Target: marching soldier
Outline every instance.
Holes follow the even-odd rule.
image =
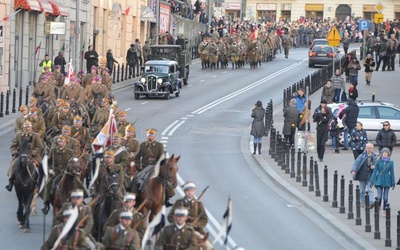
[[[17,134],[23,130],[23,124],[28,118],[28,107],[26,105],[22,105],[19,109],[20,113],[21,111],[21,116],[16,119],[16,123],[14,131],[15,131],[15,134]]]
[[[289,49],[290,49],[292,45],[290,37],[288,36],[286,30],[285,32],[282,36],[282,42],[284,50],[285,58],[288,58],[289,53]]]
[[[55,249],[78,249],[82,250],[87,249],[86,236],[83,230],[79,228],[73,229],[72,235],[68,234],[61,240],[60,245]],[[63,218],[63,222],[53,227],[49,236],[49,237],[45,243],[41,248],[41,250],[49,250],[53,248],[62,231],[68,220],[70,216],[73,212],[73,210],[65,210],[62,214]]]
[[[179,208],[183,207],[188,210],[188,216],[186,222],[191,225],[194,229],[196,231],[203,235],[205,234],[204,229],[208,222],[208,217],[202,202],[197,200],[195,197],[195,193],[196,189],[195,183],[191,182],[186,182],[183,186],[185,197],[181,199],[176,200],[168,216],[168,221],[173,224],[174,220],[174,211]]]
[[[108,190],[107,181],[107,177],[110,172],[111,172],[118,176],[119,178],[120,188],[119,193],[119,197],[123,198],[123,192],[124,184],[123,186],[124,176],[124,172],[122,167],[114,162],[114,156],[115,156],[114,152],[110,151],[105,151],[104,156],[104,160],[100,166],[98,177],[95,183],[94,188],[94,193],[104,194],[104,192]]]
[[[54,86],[50,85],[48,81],[49,79],[49,77],[45,75],[42,75],[39,82],[35,87],[32,95],[38,99],[39,104],[40,104],[45,101],[49,103],[51,101],[55,99],[55,97]]]
[[[200,56],[200,58],[202,65],[202,69],[203,69],[207,68],[207,64],[209,67],[209,63],[208,48],[209,44],[207,40],[209,39],[205,37],[204,36],[202,43],[201,42],[198,48],[198,52]]]
[[[46,187],[43,190],[42,198],[44,202],[43,213],[47,214],[50,207],[50,197],[53,191],[54,184],[53,183],[57,177],[64,169],[67,165],[70,159],[74,156],[74,152],[66,146],[68,140],[66,136],[61,135],[57,137],[57,147],[53,147],[50,152],[48,160],[49,171],[49,177],[46,183]],[[58,180],[55,181],[58,182]]]
[[[125,134],[125,131],[127,126],[129,125],[133,125],[132,123],[127,121],[126,119],[127,115],[126,111],[122,110],[117,113],[117,127],[118,133],[120,133],[124,138]]]
[[[132,220],[132,213],[128,211],[124,211],[119,214],[119,223],[118,225],[108,229],[105,234],[102,240],[102,243],[105,247],[105,249],[115,249],[136,250],[140,250],[140,241],[138,233],[130,227]]]
[[[90,136],[89,133],[88,128],[83,127],[82,124],[82,117],[80,116],[75,116],[74,119],[74,126],[72,126],[71,131],[72,138],[74,138],[79,143],[81,151],[83,152],[83,150],[89,150],[91,146]]]
[[[184,208],[174,209],[174,223],[167,226],[163,228],[157,241],[156,242],[155,249],[158,250],[176,249],[197,250],[197,242],[194,229],[185,223],[188,217],[188,210]]]
[[[232,71],[236,66],[236,70],[238,68],[239,52],[239,48],[236,42],[236,40],[233,40],[233,42],[231,46],[230,45],[229,54],[230,58],[232,62]]]
[[[32,158],[34,163],[38,166],[41,162],[41,154],[43,147],[42,141],[39,135],[32,130],[32,123],[29,121],[25,121],[23,125],[23,132],[17,134],[13,140],[11,147],[10,147],[13,159],[10,167],[8,171],[9,183],[6,187],[7,190],[11,192],[14,182],[14,178],[15,178],[14,174],[16,170],[20,165],[20,155],[25,154],[29,157],[27,158]],[[27,145],[30,148],[26,148]],[[24,151],[27,150],[27,152]]]
[[[219,51],[217,46],[214,40],[211,40],[211,44],[208,46],[208,50],[209,60],[211,64],[210,70],[215,69],[216,69],[216,65],[218,58]]]
[[[53,120],[54,116],[57,112],[61,111],[62,107],[62,105],[64,102],[64,100],[59,98],[59,99],[56,100],[56,105],[51,107],[49,110],[48,114],[46,118],[46,127],[51,127],[51,124]]]
[[[70,113],[70,104],[69,102],[65,102],[60,106],[62,106],[61,110],[55,113],[55,114],[52,121],[52,127],[55,131],[59,131],[63,126],[71,126],[73,123],[73,119],[74,115],[71,111]]]
[[[61,98],[62,98],[66,101],[73,102],[77,102],[82,104],[85,103],[85,97],[84,90],[82,86],[80,86],[80,80],[76,77],[71,77],[69,85],[64,87],[64,89],[62,92]]]
[[[30,109],[29,107],[29,116],[28,120],[31,122],[33,131],[39,134],[40,138],[43,138],[45,133],[46,129],[44,118],[38,116],[38,111],[39,109],[35,107],[31,107]]]
[[[138,228],[136,230],[138,233],[141,241],[145,231],[145,227],[142,221],[141,220],[143,219],[143,215],[134,208],[136,202],[136,198],[135,194],[131,193],[128,193],[124,195],[124,202],[123,207],[115,210],[111,213],[104,225],[104,231],[106,231],[119,224],[119,216],[121,212],[127,211],[132,213],[132,220],[130,226],[133,230],[134,227]]]
[[[109,99],[107,98],[103,98],[100,104],[101,108],[100,109],[96,109],[96,111],[92,120],[91,123],[92,126],[98,126],[100,131],[104,125],[105,125],[108,120],[110,114],[109,105]]]

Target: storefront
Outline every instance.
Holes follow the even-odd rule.
[[[324,5],[322,4],[305,4],[305,17],[308,19],[315,19],[313,20],[319,19],[323,19],[323,15]]]
[[[277,20],[276,15],[277,5],[275,4],[270,4],[258,3],[256,6],[257,13],[257,17],[256,17],[259,23],[260,22],[275,21]]]
[[[225,6],[225,15],[229,16],[233,19],[240,17],[241,7],[241,3],[225,3],[224,8]]]
[[[281,18],[286,21],[290,22],[291,20],[291,16],[292,4],[288,3],[284,3],[282,4],[281,5]]]
[[[378,13],[375,9],[375,4],[364,4],[363,7],[363,18],[367,20],[374,20],[374,14]]]

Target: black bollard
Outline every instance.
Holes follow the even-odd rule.
[[[117,69],[116,82],[119,82],[120,80],[120,67],[118,64]]]
[[[333,196],[332,207],[337,208],[338,206],[337,196],[338,188],[338,175],[337,170],[335,170],[334,175],[333,192]]]
[[[1,92],[0,97],[0,117],[3,117],[4,115],[4,111],[3,113],[4,109],[4,94],[5,93]]]
[[[26,88],[25,99],[25,105],[28,105],[29,95],[29,84]]]
[[[298,148],[297,157],[297,169],[296,182],[301,182],[301,150],[302,149]]]
[[[303,177],[302,186],[305,187],[308,185],[307,182],[307,155],[304,151],[303,153]]]
[[[374,235],[374,239],[380,239],[379,223],[379,202],[377,197],[375,198],[374,209],[374,222],[375,228]]]
[[[116,82],[116,67],[117,66],[113,65],[113,70],[112,72],[113,84],[117,83]]]
[[[289,174],[290,172],[290,144],[288,140],[287,139],[285,146],[285,152],[284,150],[285,158],[285,174]]]
[[[124,72],[125,74],[124,69],[124,64],[122,64],[121,69],[121,82],[124,81]]]
[[[310,177],[309,184],[309,190],[310,192],[314,192],[314,172],[313,168],[314,164],[313,161],[313,157],[310,157],[310,162],[309,160],[310,165],[309,172]]]
[[[124,80],[127,80],[128,79],[127,74],[128,76],[128,65],[124,65],[124,63],[122,63],[122,67],[126,66],[125,67],[125,76]]]
[[[269,153],[271,157],[271,158],[275,158],[275,154],[276,150],[275,152],[276,142],[276,132],[275,128],[271,127],[270,145]]]
[[[345,199],[345,182],[344,175],[341,176],[340,191],[340,202],[339,213],[345,213],[345,205],[344,207]]]
[[[281,169],[283,170],[287,167],[285,166],[286,164],[286,140],[282,135],[282,140],[280,148],[281,150],[281,160],[280,158],[281,165]]]
[[[365,217],[366,223],[365,228],[365,232],[371,232],[370,214],[369,196],[368,192],[366,192],[365,195]]]
[[[386,232],[385,247],[390,247],[392,246],[391,235],[391,221],[390,204],[387,204],[385,208],[386,214]]]
[[[8,115],[9,115],[9,106],[10,92],[11,91],[7,90],[6,95],[6,109],[5,114]]]
[[[21,87],[20,86],[19,93],[19,106],[17,107],[21,107],[22,105],[23,92],[23,88]]]
[[[361,206],[360,197],[360,190],[359,185],[356,185],[356,217],[355,221],[356,225],[360,225],[362,224],[361,217],[361,209],[360,204]]]
[[[295,148],[293,145],[290,150],[291,167],[290,172],[290,178],[295,178]]]
[[[12,106],[12,113],[16,113],[16,90],[14,87],[13,91]]]
[[[329,201],[328,188],[328,170],[327,165],[325,165],[324,170],[324,189],[323,202],[327,202]]]
[[[274,161],[278,163],[279,158],[280,160],[280,155],[281,151],[280,150],[280,146],[281,136],[277,130],[276,134],[275,149],[275,154]]]
[[[132,67],[127,64],[127,68],[126,66],[128,73],[128,77],[129,75],[128,79],[131,79],[132,77],[132,69],[129,69]]]
[[[319,175],[318,164],[316,160],[314,163],[314,168],[315,184],[315,195],[316,197],[320,197],[321,195],[319,180]]]
[[[348,194],[349,192],[348,199],[348,219],[352,219],[354,218],[353,207],[353,198],[354,200],[353,193],[353,182],[351,179],[349,182],[349,189]]]
[[[400,211],[399,209],[397,216],[397,245],[396,250],[400,250]]]

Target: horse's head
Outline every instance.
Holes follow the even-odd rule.
[[[74,157],[70,159],[65,169],[67,174],[78,177],[81,175],[82,167],[81,162],[80,164],[79,158]]]
[[[178,183],[177,180],[177,173],[179,169],[177,162],[179,161],[180,157],[181,156],[175,157],[174,158],[174,154],[168,159],[166,159],[161,162],[161,169],[160,173],[163,177],[165,179],[176,187]]]
[[[120,177],[118,172],[109,172],[107,177],[106,179],[108,190],[107,189],[108,195],[117,195],[120,187]]]

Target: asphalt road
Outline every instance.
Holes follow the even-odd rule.
[[[349,245],[336,232],[313,216],[303,205],[287,195],[271,183],[248,152],[248,142],[242,139],[248,135],[252,119],[250,115],[256,101],[261,99],[265,105],[271,98],[276,105],[282,102],[282,90],[316,69],[309,69],[306,58],[307,49],[292,49],[288,60],[281,54],[272,62],[265,63],[257,70],[249,70],[249,66],[238,70],[227,69],[214,71],[202,70],[199,64],[194,63],[191,67],[189,85],[183,87],[180,97],[168,100],[156,99],[146,99],[134,100],[131,87],[115,93],[119,108],[127,110],[129,121],[136,121],[136,130],[139,141],[144,141],[146,129],[152,127],[158,129],[158,140],[164,143],[169,154],[181,155],[179,174],[182,181],[191,180],[197,183],[199,194],[204,187],[211,186],[202,199],[209,212],[210,220],[208,229],[211,234],[210,238],[213,242],[222,222],[222,216],[226,209],[229,195],[233,203],[233,225],[230,235],[228,250],[239,245],[249,250],[268,249],[341,249],[349,249]],[[9,193],[0,186],[0,212],[4,218],[0,226],[0,237],[3,249],[37,249],[42,245],[43,219],[41,213],[31,219],[32,232],[26,235],[18,229],[15,215],[17,200],[14,193]],[[11,159],[9,147],[14,134],[10,132],[2,136],[0,142],[0,159],[2,171],[1,183],[6,183],[7,178],[5,174]],[[50,231],[51,219],[49,214],[46,218],[46,237]],[[222,239],[216,245],[216,249],[221,249]]]

